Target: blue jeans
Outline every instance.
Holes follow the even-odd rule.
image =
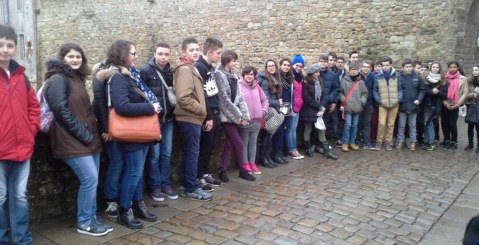
[[[92,217],[96,215],[97,207],[97,201],[96,196],[97,192],[98,180],[100,158],[100,154],[95,154],[91,155],[79,157],[67,158],[63,159],[67,164],[74,172],[78,178],[80,183],[78,194],[77,203],[77,221],[79,225],[88,224],[90,223]]]
[[[407,119],[409,130],[409,136],[411,144],[416,142],[416,127],[417,113],[411,113],[399,112],[398,137],[398,141],[399,143],[403,143],[405,139],[405,134],[404,136],[405,131],[406,121]]]
[[[104,144],[104,148],[108,159],[108,164],[105,175],[104,188],[104,198],[110,201],[118,201],[120,193],[119,191],[120,187],[120,179],[123,171],[124,163],[122,154],[116,141],[109,141]]]
[[[123,155],[125,166],[124,172],[122,176],[120,194],[120,207],[125,209],[129,209],[132,205],[132,201],[141,201],[142,199],[143,169],[144,170],[146,156],[149,148],[149,146],[146,146],[137,150],[123,152]]]
[[[287,146],[288,153],[290,153],[297,149],[297,144],[296,131],[299,120],[299,116],[297,113],[293,113],[293,115],[285,118],[286,131],[285,132],[285,139]]]
[[[201,125],[199,125],[187,122],[178,122],[179,127],[182,141],[182,153],[183,157],[182,162],[182,185],[187,192],[191,192],[195,191],[198,187],[197,182],[197,174],[199,151],[200,145]]]
[[[29,229],[29,208],[27,194],[27,184],[30,171],[30,159],[23,162],[17,162],[2,160],[0,160],[0,244],[9,244],[9,239],[7,231],[10,227],[13,242],[19,244],[32,244],[32,237]],[[8,213],[7,210],[7,192],[8,194]]]
[[[433,120],[429,120],[431,121],[426,125],[425,129],[425,133],[424,142],[432,145],[433,144],[435,143],[435,133]]]
[[[346,113],[345,115],[345,119],[343,131],[342,144],[355,144],[357,133],[359,114],[357,113]]]
[[[150,190],[163,189],[171,186],[172,183],[170,177],[170,165],[172,148],[173,132],[173,120],[162,123],[161,126],[162,139],[160,143],[155,144],[150,147],[146,160],[147,183]]]

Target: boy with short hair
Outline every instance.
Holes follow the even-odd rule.
[[[178,198],[178,194],[172,190],[172,182],[170,176],[170,167],[173,138],[174,105],[170,103],[167,95],[168,89],[164,86],[173,87],[173,75],[169,61],[171,54],[171,48],[166,42],[158,42],[155,47],[152,59],[140,69],[140,74],[141,78],[150,88],[157,98],[163,110],[158,115],[160,121],[162,138],[161,142],[152,145],[149,150],[145,166],[147,170],[147,181],[150,194],[153,200],[158,201],[163,201],[165,196],[169,199],[174,200]]]
[[[400,102],[399,109],[398,141],[396,148],[398,149],[402,149],[405,138],[404,133],[407,119],[408,122],[410,143],[408,147],[412,151],[416,151],[416,126],[417,114],[420,108],[420,104],[424,97],[425,93],[425,86],[420,76],[414,71],[413,62],[409,59],[405,59],[402,65],[403,70],[399,79],[402,87],[403,97]]]
[[[373,92],[374,98],[379,107],[379,116],[377,134],[376,150],[381,150],[382,143],[384,142],[386,150],[392,150],[392,140],[395,122],[399,107],[399,103],[403,98],[401,80],[399,79],[400,75],[392,66],[393,63],[391,57],[384,57],[381,62],[382,67],[382,71],[376,75]]]
[[[201,133],[200,144],[200,150],[198,162],[198,173],[197,171],[198,182],[201,188],[206,191],[214,191],[213,186],[221,186],[223,182],[213,177],[210,170],[210,160],[215,146],[215,142],[218,137],[220,131],[221,125],[219,105],[219,98],[217,94],[208,93],[208,91],[205,91],[207,115],[203,125],[203,129]],[[212,65],[212,63],[218,63],[221,57],[223,45],[221,41],[215,38],[210,37],[205,40],[203,47],[203,52],[195,66],[202,78],[206,90],[211,89],[209,83],[216,85],[214,77],[215,68]]]
[[[10,241],[16,244],[32,244],[32,238],[29,228],[29,209],[27,193],[27,184],[30,171],[30,158],[33,154],[35,137],[40,127],[40,107],[34,91],[30,86],[29,82],[24,73],[25,68],[13,60],[17,45],[17,35],[12,27],[0,25],[0,103],[3,107],[0,111],[0,162],[0,244],[9,244]],[[10,229],[11,240],[8,235]],[[8,198],[8,209],[7,206],[7,196]]]
[[[206,192],[198,186],[197,177],[198,160],[200,148],[200,139],[202,126],[207,115],[205,97],[202,78],[195,67],[195,63],[198,61],[200,52],[199,45],[195,38],[190,37],[183,40],[182,45],[182,52],[173,69],[174,78],[173,82],[176,94],[177,103],[174,112],[180,130],[182,150],[182,187],[179,194],[189,199],[204,201],[211,201],[214,196],[210,193]]]

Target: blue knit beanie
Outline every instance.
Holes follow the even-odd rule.
[[[301,63],[304,67],[304,60],[302,56],[300,55],[302,54],[296,54],[292,60],[292,64]]]

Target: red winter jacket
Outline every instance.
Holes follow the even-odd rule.
[[[26,83],[24,74],[25,68],[21,66],[16,62],[12,60],[9,65],[10,77],[8,78],[6,71],[0,67],[0,161],[5,160],[9,161],[22,162],[30,158],[34,149],[34,142],[35,136],[39,129],[40,125],[40,107],[33,88],[28,89]]]

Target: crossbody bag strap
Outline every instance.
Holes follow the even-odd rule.
[[[357,87],[359,85],[360,81],[356,81],[352,88],[351,89],[348,93],[345,99],[342,104],[343,108],[344,107],[351,96]]]
[[[168,90],[169,88],[164,80],[163,76],[162,76],[161,72],[154,68],[152,69],[155,69],[156,72],[160,78],[160,79],[162,83],[165,88],[166,89]]]

